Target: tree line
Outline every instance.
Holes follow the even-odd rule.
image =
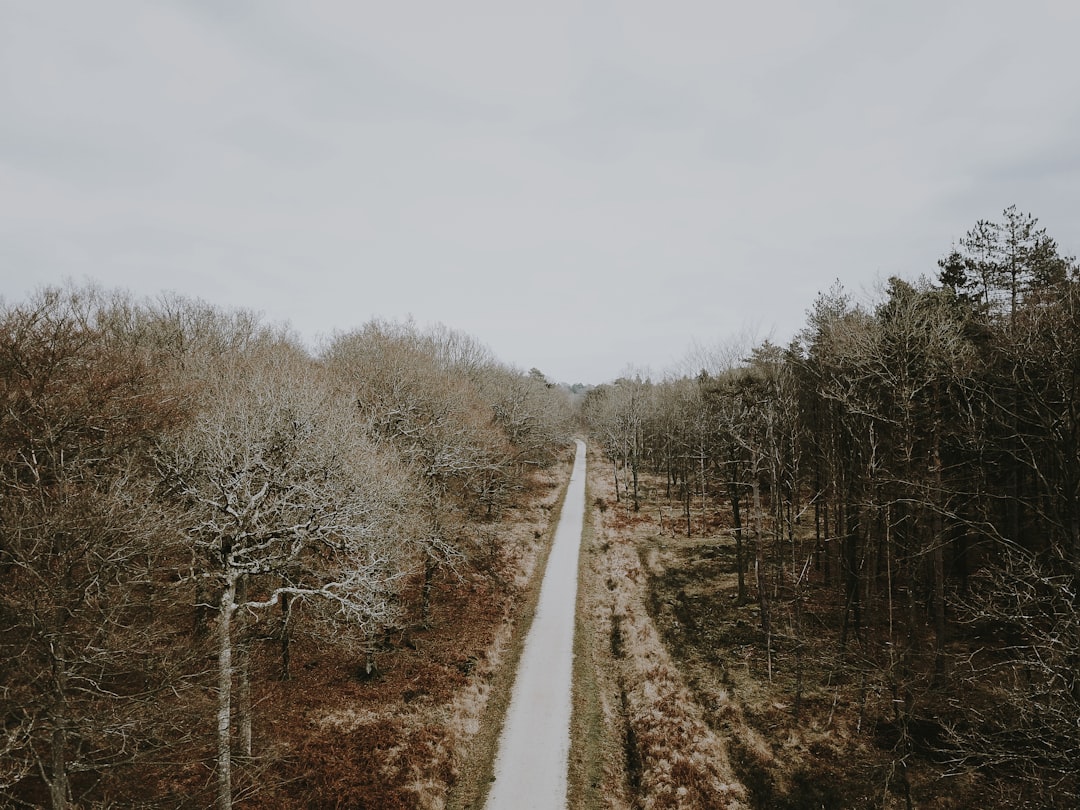
[[[845,665],[888,695],[897,736],[897,778],[912,805],[904,765],[917,747],[929,748],[948,773],[982,769],[1017,787],[1024,799],[1046,806],[1072,807],[1080,794],[1080,609],[1080,269],[1034,219],[1013,206],[997,222],[979,221],[940,262],[935,279],[889,279],[876,304],[858,305],[838,285],[817,297],[799,334],[785,347],[765,341],[700,371],[659,381],[627,377],[588,392],[582,408],[591,432],[610,460],[619,496],[632,511],[641,508],[641,473],[649,472],[679,509],[669,526],[688,536],[706,533],[720,512],[734,539],[739,603],[755,600],[771,676],[774,640],[792,652],[797,676],[792,711],[800,713],[803,655],[809,635],[828,628]]]
[[[174,295],[139,301],[125,293],[71,286],[41,290],[24,302],[0,305],[0,484],[0,796],[15,806],[162,805],[194,761],[212,773],[213,802],[227,809],[238,795],[237,766],[251,770],[273,741],[253,739],[252,650],[256,637],[276,645],[279,679],[289,679],[291,641],[303,634],[349,652],[367,674],[377,665],[373,653],[388,628],[427,621],[432,581],[467,560],[483,560],[503,553],[479,527],[497,520],[520,492],[531,469],[551,465],[574,427],[567,392],[498,362],[472,338],[451,330],[377,321],[335,336],[313,354],[285,327]]]

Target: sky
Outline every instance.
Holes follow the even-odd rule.
[[[756,2],[657,0],[472,0],[330,1],[225,0],[0,0],[0,297],[15,304],[43,285],[90,281],[148,296],[167,290],[288,322],[310,346],[375,318],[445,325],[473,336],[506,363],[565,382],[601,383],[635,368],[658,376],[745,336],[785,343],[801,328],[817,294],[839,281],[857,300],[873,301],[884,279],[936,274],[936,262],[980,219],[996,219],[1009,204],[1035,215],[1068,256],[1080,253],[1080,8],[1074,0],[763,0]]]

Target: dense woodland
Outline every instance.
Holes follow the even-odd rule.
[[[424,625],[434,582],[447,580],[465,562],[498,557],[497,523],[531,471],[549,464],[569,439],[571,413],[567,391],[498,363],[471,338],[448,330],[376,322],[334,337],[314,356],[286,328],[267,325],[254,316],[168,295],[149,302],[96,288],[44,289],[25,302],[5,305],[0,312],[0,702],[0,804],[7,806],[233,806],[274,764],[274,739],[257,739],[252,692],[255,678],[290,679],[291,652],[300,639],[313,639],[354,659],[360,677],[371,674],[388,629]],[[274,667],[252,667],[252,648],[276,650]]]
[[[825,645],[838,651],[828,677],[851,677],[862,689],[884,693],[891,717],[877,718],[892,731],[896,786],[913,806],[905,769],[916,754],[951,775],[975,770],[999,780],[1003,806],[1074,807],[1080,798],[1080,450],[1080,273],[1035,220],[1011,207],[995,222],[981,221],[942,259],[934,281],[891,278],[876,305],[858,306],[837,286],[817,298],[799,335],[787,347],[764,342],[697,374],[658,381],[628,377],[590,391],[582,407],[592,434],[606,451],[624,507],[639,510],[646,473],[679,506],[677,531],[687,537],[709,531],[721,511],[736,544],[739,603],[754,603],[771,679],[774,645],[783,645],[795,676],[790,711],[800,715],[803,657]]]
[[[314,354],[284,328],[177,296],[145,301],[97,288],[48,289],[0,309],[0,795],[11,806],[158,806],[181,785],[198,806],[231,807],[274,761],[273,740],[259,739],[251,689],[256,678],[290,679],[294,646],[304,638],[335,647],[370,675],[389,629],[427,623],[434,584],[499,553],[498,520],[519,495],[530,471],[550,465],[577,427],[568,390],[502,365],[467,335],[379,321],[334,337]],[[1012,806],[1073,807],[1080,797],[1080,271],[1032,217],[1009,207],[998,222],[981,221],[942,259],[934,280],[890,279],[875,305],[858,305],[838,286],[818,297],[797,337],[787,347],[765,342],[663,382],[628,377],[586,391],[579,413],[611,465],[622,509],[638,510],[647,478],[678,508],[669,530],[693,537],[715,529],[720,514],[736,546],[739,603],[756,606],[757,637],[772,676],[775,647],[796,670],[790,711],[800,714],[804,659],[826,644],[836,651],[833,669],[886,696],[899,786],[916,754],[948,774],[977,770],[1010,785]],[[273,648],[273,668],[251,666],[254,645]],[[207,776],[199,787],[186,775],[195,761]]]

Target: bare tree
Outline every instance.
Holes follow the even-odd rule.
[[[421,623],[429,624],[432,589],[440,572],[455,569],[464,559],[498,563],[499,547],[477,544],[469,521],[495,519],[524,483],[527,469],[548,464],[555,458],[553,450],[568,432],[569,414],[564,392],[539,379],[496,364],[473,340],[442,328],[420,332],[411,323],[397,324],[374,321],[355,331],[336,336],[322,355],[337,387],[354,402],[359,414],[378,440],[394,450],[416,477],[426,526],[421,536],[424,564],[419,604]]]
[[[1075,807],[1080,798],[1080,734],[1076,733],[1080,710],[1080,613],[1077,609],[1077,579],[1069,573],[1061,573],[1022,548],[1012,546],[1004,553],[1001,566],[988,567],[978,574],[963,607],[962,620],[976,636],[997,642],[978,647],[961,660],[956,675],[953,703],[959,716],[947,725],[951,747],[944,753],[958,769],[983,768],[1022,786],[1022,794],[1045,807]]]
[[[172,397],[161,387],[144,355],[110,343],[98,322],[99,303],[93,290],[45,290],[24,306],[5,310],[0,317],[0,541],[0,675],[5,716],[1,796],[35,796],[31,768],[46,786],[51,808],[69,808],[110,769],[147,755],[160,731],[154,697],[177,683],[165,662],[184,660],[165,642],[159,607],[170,602],[161,574],[175,550],[167,512],[153,504],[148,481],[147,451],[154,438],[177,418]]]
[[[639,489],[639,472],[643,458],[645,423],[652,410],[652,401],[655,391],[651,380],[637,375],[618,379],[612,384],[595,389],[587,396],[583,407],[588,428],[599,440],[614,467],[617,500],[620,468],[623,474],[623,490],[636,512],[640,508]]]
[[[566,445],[572,432],[573,417],[568,396],[564,390],[548,382],[541,372],[534,370],[528,374],[492,363],[478,379],[479,394],[491,407],[494,422],[500,427],[513,447],[513,462],[519,465],[546,466],[554,460],[558,449]]]
[[[395,607],[390,595],[402,574],[410,536],[401,537],[403,517],[410,515],[409,496],[388,462],[355,425],[355,408],[333,395],[310,362],[285,347],[254,357],[230,358],[207,380],[196,419],[159,449],[158,462],[169,497],[183,508],[185,532],[194,554],[194,575],[211,581],[217,594],[218,700],[217,727],[218,807],[228,808],[232,801],[232,686],[236,677],[234,617],[277,607],[284,596],[295,606],[308,602],[322,603],[351,624],[371,633],[392,620]],[[239,720],[243,754],[251,754],[250,713],[244,705]]]

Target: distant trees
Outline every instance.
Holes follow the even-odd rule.
[[[1003,312],[1011,317],[1030,293],[1056,286],[1066,281],[1073,269],[1070,259],[1060,256],[1056,243],[1030,214],[1020,213],[1014,204],[1003,211],[1001,223],[981,219],[960,241],[960,246],[939,262],[941,283],[965,299],[973,302],[986,315]]]
[[[505,434],[491,428],[491,409],[481,398],[474,382],[438,355],[438,347],[428,337],[407,326],[372,323],[358,331],[337,336],[325,352],[328,367],[376,436],[389,442],[416,471],[429,490],[433,507],[452,491],[464,501],[486,510],[494,508],[498,499],[509,448]]]
[[[1080,575],[1080,363],[1080,280],[1073,280],[1035,291],[1006,328],[998,331],[986,354],[992,370],[981,381],[987,424],[1001,438],[997,446],[1003,467],[1009,470],[1005,496],[1017,500],[1007,511],[1011,538],[1029,548],[1048,554],[1067,565],[1075,575]]]
[[[423,621],[428,619],[430,590],[437,573],[459,561],[476,541],[465,534],[467,519],[494,520],[521,487],[528,469],[552,463],[556,449],[568,441],[573,423],[565,394],[532,375],[525,375],[496,363],[489,353],[466,336],[448,330],[420,331],[413,326],[372,322],[357,331],[337,335],[322,353],[332,384],[348,399],[372,440],[387,447],[415,479],[424,527],[418,537],[424,561],[420,608]]]
[[[582,405],[585,420],[603,448],[614,468],[617,500],[625,496],[630,500],[636,512],[639,507],[638,475],[643,458],[645,421],[652,404],[653,387],[652,382],[638,378],[621,378],[609,385],[598,387],[588,392]],[[622,494],[619,487],[620,473],[622,477]]]

